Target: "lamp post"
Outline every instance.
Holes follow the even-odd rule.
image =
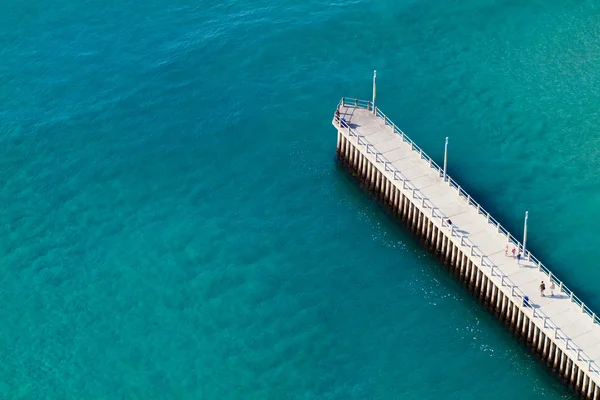
[[[528,259],[526,256],[526,243],[527,239],[528,211],[526,211],[525,214],[524,227],[523,246],[523,257]]]
[[[376,70],[374,70],[373,81],[373,88],[372,103],[373,113],[376,114],[375,102],[376,98]]]
[[[445,146],[444,157],[443,176],[443,180],[446,181],[447,160],[448,152],[448,137],[446,137]]]

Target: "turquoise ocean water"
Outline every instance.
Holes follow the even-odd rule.
[[[0,252],[0,399],[480,399],[567,399],[570,394],[452,279],[446,271],[336,166],[332,112],[341,96],[370,98],[372,69],[378,69],[378,105],[434,158],[441,161],[444,137],[450,136],[450,174],[519,238],[525,209],[530,211],[530,247],[535,254],[598,312],[597,224],[600,219],[599,6],[594,1],[560,1],[426,0],[184,1],[118,2],[57,0],[49,3],[7,0],[1,13]]]

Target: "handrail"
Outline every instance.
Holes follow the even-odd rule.
[[[380,153],[375,148],[366,138],[348,125],[343,127],[348,129],[348,134],[357,138],[357,144],[366,146],[366,154],[375,154],[375,162],[384,164],[384,170],[392,173],[393,179],[402,183],[402,189],[410,191],[412,197],[421,200],[423,209],[431,209],[431,215],[435,218],[439,219],[442,227],[448,226],[447,217],[417,188],[398,170],[393,168],[393,164]],[[481,266],[489,268],[491,276],[501,277],[501,285],[509,288],[512,296],[524,301],[526,296],[495,264],[474,245],[468,237],[462,235],[460,244],[469,248],[472,256],[481,257]],[[574,344],[572,340],[539,309],[532,308],[534,318],[541,318],[545,328],[549,328],[554,331],[555,338],[566,342],[566,349],[576,352],[578,361],[588,362],[588,370],[600,376],[600,367],[578,347]],[[497,228],[498,232],[507,237],[507,244],[513,243],[520,253],[523,245],[468,194],[454,179],[447,175],[446,176],[449,187],[456,189],[459,197],[463,197],[467,200],[467,204],[476,208],[478,213],[487,218],[488,223]],[[600,325],[600,318],[569,289],[545,266],[527,250],[523,257],[538,266],[538,270],[547,275],[550,281],[555,283],[559,292],[563,292],[570,297],[570,301],[580,306],[583,313],[591,317],[593,323]],[[391,125],[395,134],[399,134],[404,142],[411,146],[412,150],[420,153],[421,159],[427,160],[431,168],[435,170],[442,176],[443,170],[424,152],[376,106],[374,114],[383,120],[385,125]],[[343,97],[338,105],[338,111],[341,106],[373,110],[371,101]],[[334,119],[339,127],[340,122],[335,115]],[[451,236],[455,236],[454,230],[452,226]],[[494,275],[494,271],[498,271],[499,275]],[[369,150],[370,146],[374,150]]]

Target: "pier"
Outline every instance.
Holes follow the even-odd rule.
[[[334,114],[333,123],[337,130],[337,157],[367,189],[376,195],[420,239],[426,247],[439,256],[457,278],[520,339],[524,341],[575,393],[583,398],[600,399],[600,319],[570,290],[449,176],[371,101],[342,98]],[[539,287],[542,280],[546,286],[546,296],[542,298]],[[513,247],[521,257],[520,262],[511,255]],[[550,282],[555,284],[554,295],[550,296]],[[508,255],[504,254],[508,245]]]

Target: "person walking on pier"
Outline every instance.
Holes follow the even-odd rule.
[[[546,288],[545,285],[546,284],[542,281],[540,285],[540,290],[542,298],[543,297],[545,297],[545,293],[544,293]]]
[[[553,281],[551,281],[550,288],[551,293],[551,297],[554,297],[554,293],[555,285]]]
[[[520,265],[521,255],[520,251],[518,254],[517,252],[517,261],[518,265]]]
[[[512,256],[514,259],[515,256],[516,248],[513,247],[512,252]]]

